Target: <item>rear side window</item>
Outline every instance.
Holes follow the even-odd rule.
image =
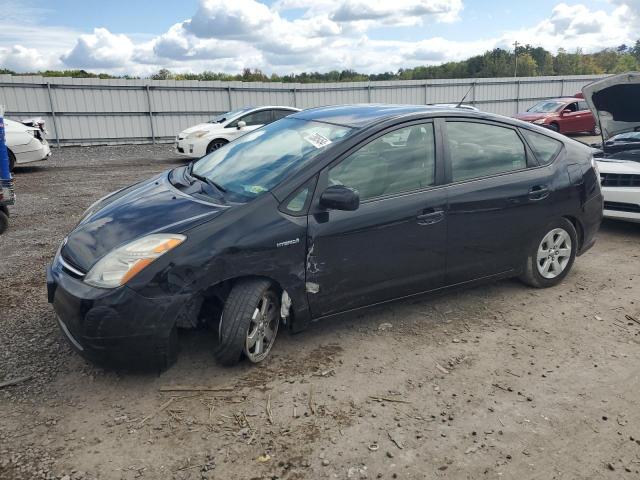
[[[562,142],[542,134],[523,129],[521,131],[531,149],[534,153],[540,165],[548,165],[554,160],[562,147]]]
[[[240,118],[236,121],[229,125],[229,127],[233,128],[237,127],[237,123],[240,121],[244,121],[247,126],[263,125],[271,123],[271,110],[263,110],[246,115]]]
[[[578,104],[578,110],[581,111],[585,110],[589,110],[588,104],[584,101],[579,101]]]
[[[447,122],[447,128],[448,146],[451,162],[452,179],[454,182],[503,173],[526,168],[527,165],[525,147],[515,130],[494,125],[468,122]]]
[[[331,185],[344,185],[358,190],[362,201],[382,196],[422,189],[434,184],[435,160],[435,148],[433,124],[427,123],[398,129],[375,139],[358,150],[329,170],[329,181]]]

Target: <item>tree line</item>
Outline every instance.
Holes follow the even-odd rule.
[[[633,46],[621,45],[616,48],[607,48],[594,53],[584,53],[579,49],[571,53],[561,47],[555,55],[541,47],[534,47],[530,45],[519,46],[513,51],[497,48],[464,60],[429,66],[422,66],[372,74],[360,73],[350,69],[325,72],[306,72],[280,75],[275,73],[268,75],[258,69],[246,68],[239,74],[207,71],[200,73],[177,73],[163,68],[147,78],[157,80],[217,80],[226,81],[303,83],[368,81],[385,80],[413,80],[459,78],[485,78],[518,76],[522,77],[539,76],[602,74],[620,73],[640,70],[640,39]],[[23,75],[40,75],[48,77],[101,78],[140,78],[129,76],[115,76],[105,73],[93,73],[82,70],[48,70],[40,72],[19,73]],[[0,69],[1,74],[18,74],[7,69]]]

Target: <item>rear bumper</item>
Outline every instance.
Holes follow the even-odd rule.
[[[47,268],[47,289],[48,301],[53,304],[59,326],[73,348],[90,361],[107,366],[137,368],[157,365],[160,354],[165,354],[178,311],[185,302],[185,296],[181,295],[156,298],[147,298],[126,287],[109,290],[92,287],[68,274],[55,259],[53,264]]]
[[[34,138],[26,145],[12,149],[16,158],[16,163],[17,165],[45,160],[51,155],[50,147],[47,141],[40,142],[39,140]]]
[[[596,243],[596,236],[601,224],[603,216],[603,198],[601,194],[597,194],[588,200],[584,205],[583,213],[580,219],[580,223],[582,228],[582,239],[581,246],[577,253],[578,256],[583,254],[591,248]]]

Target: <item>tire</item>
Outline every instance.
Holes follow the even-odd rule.
[[[599,136],[601,134],[601,130],[599,126],[597,125],[596,124],[591,132],[591,134],[595,136]]]
[[[216,139],[211,142],[208,145],[206,150],[206,154],[208,154],[214,151],[227,144],[228,142],[227,140],[221,139]]]
[[[232,366],[238,363],[244,355],[251,363],[258,363],[267,358],[276,339],[280,320],[280,301],[279,296],[270,281],[265,279],[249,279],[240,281],[234,285],[225,303],[219,326],[219,345],[214,355],[221,365]]]
[[[530,286],[537,288],[548,288],[556,285],[564,279],[572,267],[578,246],[577,233],[572,223],[564,217],[550,223],[536,238],[529,247],[525,264],[520,280]]]
[[[559,132],[560,130],[559,125],[556,123],[550,123],[548,127],[549,129],[555,132]]]
[[[9,224],[9,220],[7,215],[4,211],[0,210],[0,234],[3,234],[8,228]]]
[[[7,149],[8,156],[9,160],[9,168],[10,172],[13,172],[15,168],[16,160],[15,156],[11,150]]]

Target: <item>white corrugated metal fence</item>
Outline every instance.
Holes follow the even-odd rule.
[[[350,103],[379,103],[412,104],[456,103],[470,90],[466,102],[486,111],[506,115],[512,115],[545,98],[574,95],[586,84],[603,77],[597,76],[535,77],[509,78],[321,83],[315,84],[246,82],[95,79],[0,75],[0,104],[6,105],[6,117],[17,120],[38,115],[46,119],[50,142],[58,146],[124,143],[149,143],[172,141],[177,133],[185,128],[209,119],[215,114],[250,105],[289,105],[304,109],[317,106]]]

